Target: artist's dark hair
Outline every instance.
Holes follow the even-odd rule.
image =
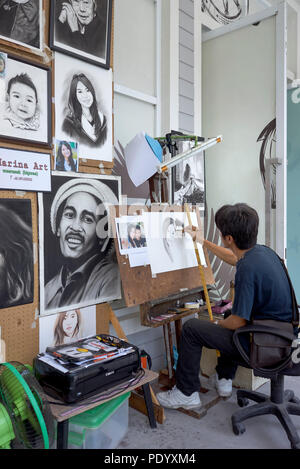
[[[6,277],[6,292],[1,296],[5,298],[2,307],[8,307],[24,303],[28,303],[33,301],[33,283],[34,279],[33,268],[33,247],[32,228],[26,224],[20,216],[4,204],[0,204],[0,237],[1,241],[0,246],[0,252],[4,259],[4,266]]]
[[[9,96],[11,88],[14,84],[20,83],[28,86],[34,91],[36,99],[37,104],[38,103],[38,99],[37,90],[32,80],[27,73],[22,73],[18,75],[17,75],[9,80],[7,88],[7,93]]]
[[[101,123],[98,111],[97,100],[95,90],[90,80],[85,75],[81,73],[82,74],[75,74],[72,79],[70,87],[68,104],[70,117],[75,121],[75,125],[81,128],[82,107],[77,98],[76,93],[78,83],[82,82],[92,94],[93,98],[93,102],[90,108],[90,112],[95,126],[95,133],[97,137],[100,132],[101,127]]]
[[[223,205],[216,213],[215,218],[215,222],[223,237],[231,235],[238,249],[244,250],[252,248],[256,244],[259,224],[259,218],[256,210],[244,203],[238,203],[234,205]]]
[[[73,158],[73,152],[70,144],[66,141],[61,141],[57,152],[56,169],[59,170],[63,170],[64,168],[64,157],[62,153],[62,147],[63,145],[67,147],[70,152],[70,154],[68,158],[68,162],[71,167],[72,171],[76,171],[76,167]]]

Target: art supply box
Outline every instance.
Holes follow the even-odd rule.
[[[117,447],[126,434],[128,429],[128,401],[131,393],[127,393],[120,396],[83,413],[71,418],[69,422],[69,427],[68,448],[73,449],[113,449]]]

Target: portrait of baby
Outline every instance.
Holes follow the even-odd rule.
[[[31,141],[37,143],[49,143],[51,126],[50,111],[50,73],[47,68],[36,66],[20,60],[12,58],[8,55],[5,65],[5,73],[0,91],[0,136]],[[0,61],[0,71],[1,69],[1,59]]]

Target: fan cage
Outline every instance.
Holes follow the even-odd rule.
[[[0,397],[8,412],[12,422],[16,438],[12,445],[15,447],[34,449],[50,448],[53,442],[54,436],[54,426],[52,414],[44,392],[42,388],[30,370],[22,364],[17,362],[5,363],[0,366]]]

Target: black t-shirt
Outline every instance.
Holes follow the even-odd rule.
[[[238,261],[236,268],[235,285],[235,296],[232,310],[232,314],[237,315],[249,321],[253,319],[273,319],[281,321],[291,322],[292,318],[292,303],[290,286],[285,272],[278,257],[274,251],[262,245],[255,245],[252,249],[245,253],[244,257]]]

